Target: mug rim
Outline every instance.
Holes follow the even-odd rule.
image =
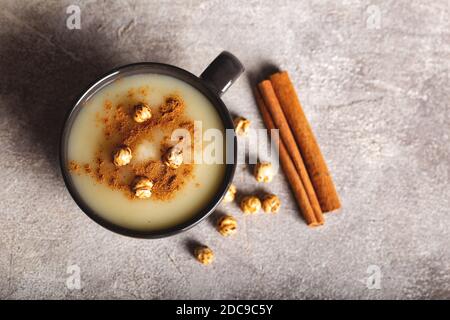
[[[217,207],[220,203],[232,182],[237,165],[237,139],[234,129],[233,121],[230,113],[218,94],[214,93],[206,81],[184,69],[173,65],[155,62],[138,62],[124,65],[114,68],[104,74],[88,85],[74,101],[66,114],[60,136],[58,157],[60,168],[66,188],[78,207],[91,219],[104,228],[115,233],[134,238],[153,239],[169,237],[190,229],[198,224],[209,216]],[[100,90],[109,84],[113,81],[117,80],[117,76],[133,69],[142,70],[142,73],[148,73],[161,74],[173,77],[192,86],[207,98],[219,114],[222,123],[225,129],[233,129],[232,133],[233,147],[233,163],[228,163],[225,160],[225,171],[223,179],[217,191],[213,197],[206,205],[190,218],[173,226],[161,229],[151,230],[137,230],[117,225],[96,213],[83,199],[74,185],[67,166],[67,149],[71,128],[82,104],[85,100],[93,96]],[[151,72],[144,72],[144,68],[153,69]]]

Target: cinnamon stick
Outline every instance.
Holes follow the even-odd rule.
[[[308,226],[313,227],[319,226],[323,223],[318,222],[309,201],[308,197],[301,180],[291,159],[284,145],[283,141],[278,141],[279,145],[279,150],[280,162],[286,177],[290,185],[297,203],[304,218]],[[255,90],[255,98],[265,124],[268,130],[276,129],[269,111],[266,106],[258,90]]]
[[[323,212],[328,212],[340,208],[341,204],[333,182],[318,144],[307,119],[304,113],[294,87],[289,77],[287,72],[279,72],[270,76],[270,80],[282,109],[287,119],[296,141],[313,185],[320,205]]]
[[[289,127],[288,122],[282,110],[271,83],[269,80],[265,80],[257,84],[266,107],[269,111],[274,124],[280,131],[281,138],[286,151],[289,155],[295,167],[299,177],[306,192],[311,206],[318,223],[323,224],[324,222],[323,214],[314,189],[299,150],[292,132]]]

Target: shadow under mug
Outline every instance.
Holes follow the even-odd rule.
[[[126,65],[112,70],[89,86],[87,90],[78,98],[66,117],[60,139],[59,160],[62,173],[67,189],[79,207],[93,220],[102,226],[112,231],[123,235],[140,238],[158,238],[170,236],[189,229],[200,222],[213,212],[223,198],[231,183],[235,173],[237,158],[237,144],[233,121],[229,112],[220,97],[244,71],[244,67],[236,57],[228,52],[224,51],[212,61],[202,74],[198,77],[183,69],[167,64],[148,62]],[[118,79],[132,75],[144,74],[146,73],[167,75],[188,83],[199,91],[210,101],[217,111],[221,119],[225,129],[234,129],[226,132],[232,132],[232,137],[226,136],[226,156],[227,160],[224,178],[213,198],[196,214],[186,221],[168,228],[157,230],[134,230],[114,224],[97,214],[83,199],[75,187],[68,169],[68,141],[72,126],[81,108],[90,98],[107,85]]]

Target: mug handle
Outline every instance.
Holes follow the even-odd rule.
[[[227,51],[224,51],[215,58],[203,72],[200,76],[207,84],[210,89],[217,95],[222,96],[227,90],[238,78],[244,71],[245,69],[242,64],[234,55]]]

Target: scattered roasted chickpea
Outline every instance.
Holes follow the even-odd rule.
[[[132,152],[130,148],[126,146],[122,146],[122,147],[117,148],[113,156],[113,161],[116,166],[124,166],[130,163],[130,162],[132,158]]]
[[[272,213],[274,214],[278,212],[280,208],[281,204],[281,202],[279,198],[276,195],[272,194],[267,194],[263,197],[262,202],[262,207],[265,213]]]
[[[259,182],[263,182],[267,183],[272,181],[273,179],[274,173],[272,165],[270,162],[258,162],[255,166],[254,171],[254,175],[257,181]]]
[[[254,214],[258,212],[261,208],[261,203],[257,196],[246,196],[241,200],[240,207],[244,214]]]
[[[197,260],[201,263],[205,265],[207,265],[213,262],[214,258],[214,254],[212,250],[209,247],[205,246],[200,246],[195,249],[194,254]]]
[[[167,166],[174,169],[178,168],[183,162],[183,148],[180,142],[176,145],[171,147],[167,150],[163,156],[163,163]]]
[[[225,203],[228,203],[234,201],[237,190],[234,184],[231,184],[228,189],[223,199],[224,204]]]
[[[163,114],[171,113],[182,108],[183,104],[183,102],[179,97],[173,96],[167,98],[164,103],[160,108],[160,112]]]
[[[229,236],[236,233],[237,231],[237,222],[235,218],[233,216],[229,215],[224,215],[226,216],[223,216],[218,220],[217,229],[221,235],[225,236]]]
[[[139,176],[134,179],[132,189],[136,197],[140,199],[146,199],[150,198],[152,193],[153,183],[151,180],[146,177],[142,176]]]
[[[248,132],[249,131],[251,122],[247,119],[242,117],[236,117],[234,120],[235,130],[238,135],[246,135]]]
[[[140,123],[144,122],[148,120],[152,117],[151,109],[150,108],[147,104],[143,103],[138,103],[134,108],[134,113],[133,118],[136,122]]]

